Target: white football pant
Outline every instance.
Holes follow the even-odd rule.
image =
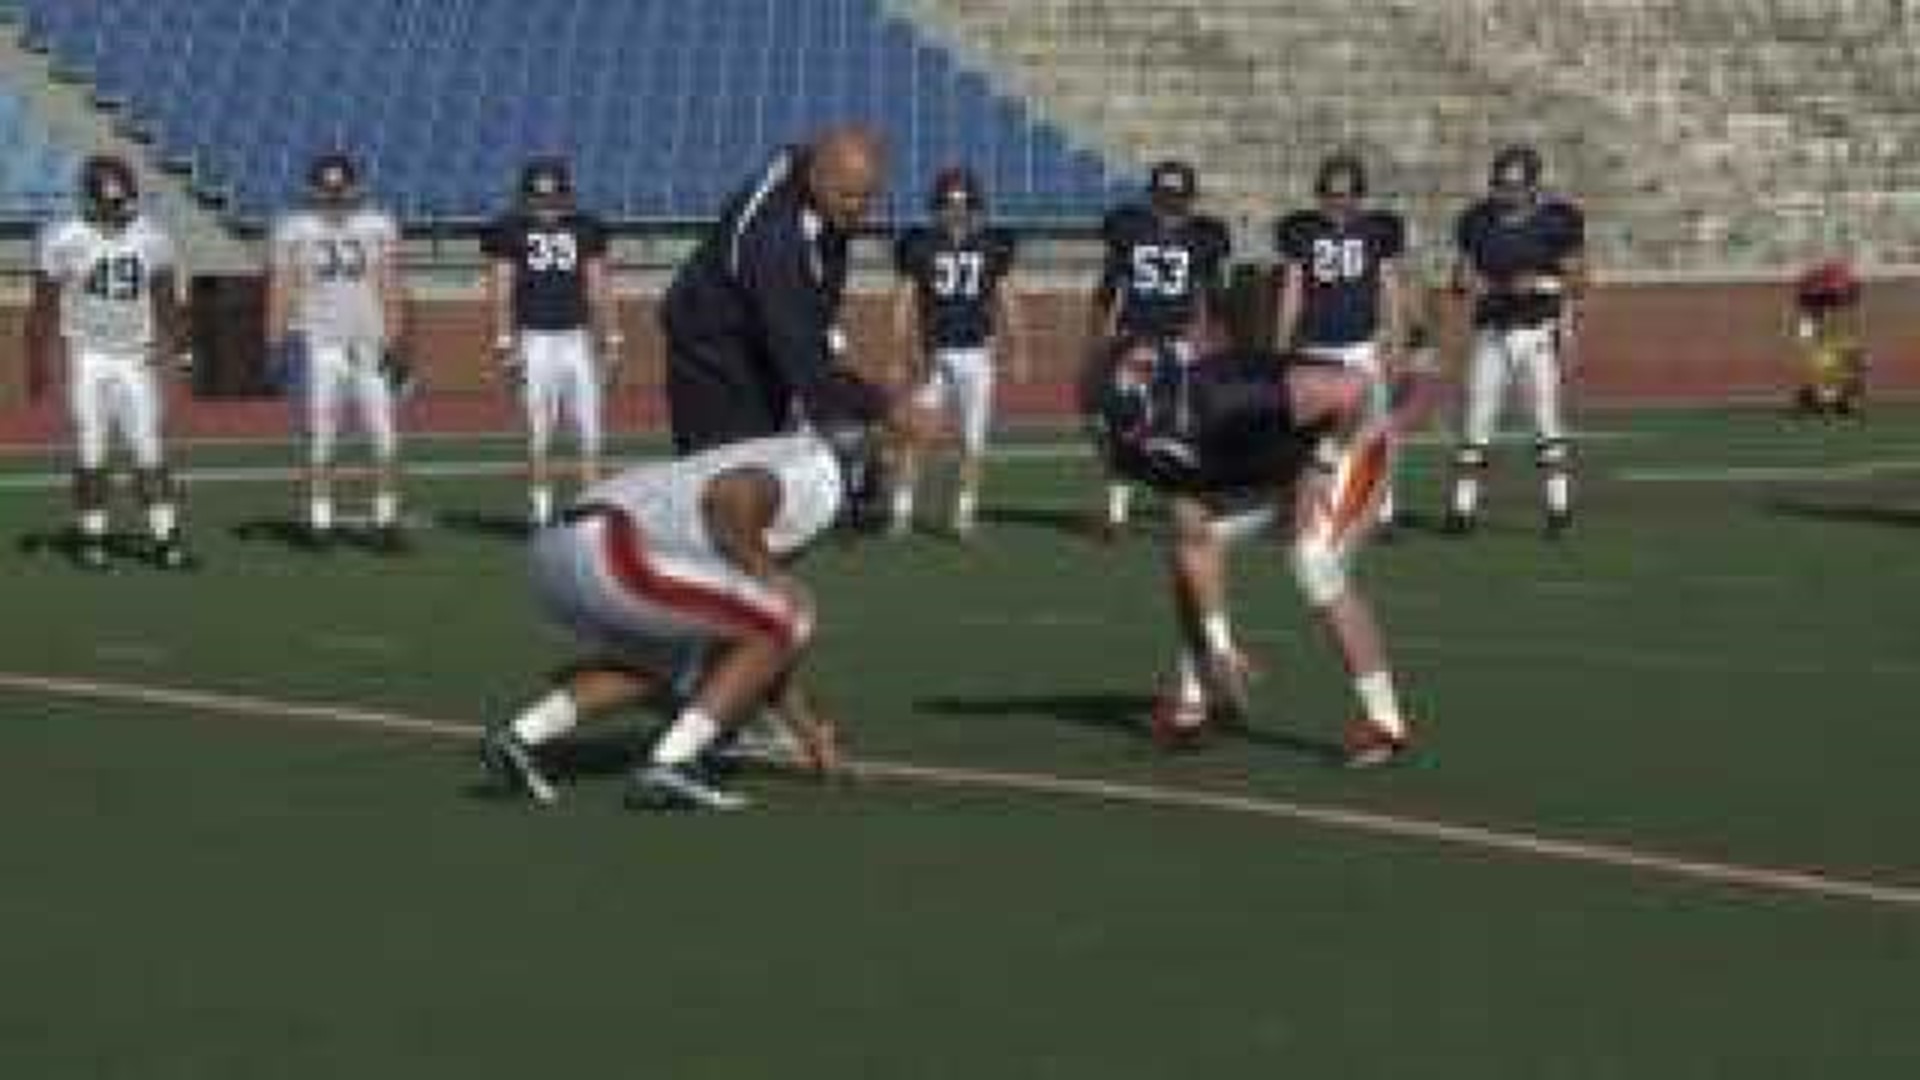
[[[970,457],[978,457],[984,449],[992,417],[992,401],[995,377],[990,347],[935,349],[927,379],[916,391],[915,403],[925,409],[946,409],[954,419],[964,453]]]
[[[376,342],[313,344],[308,347],[306,387],[306,415],[310,462],[319,467],[332,462],[340,427],[341,414],[347,402],[352,405],[377,461],[391,461],[398,452],[395,393],[383,369],[383,347]]]
[[[1508,389],[1516,377],[1525,385],[1537,441],[1543,445],[1559,444],[1566,439],[1561,397],[1561,383],[1556,328],[1549,326],[1478,330],[1475,336],[1466,379],[1462,442],[1466,447],[1485,448],[1492,443]]]
[[[531,453],[544,458],[553,442],[555,428],[564,418],[571,422],[578,454],[584,458],[598,458],[602,444],[602,389],[588,334],[584,329],[558,331],[522,330],[517,337],[522,376],[522,398]]]
[[[68,402],[79,469],[96,470],[105,466],[110,435],[116,430],[129,447],[138,468],[151,470],[162,464],[161,428],[163,415],[163,396],[155,369],[144,351],[106,351],[74,346],[69,355]]]

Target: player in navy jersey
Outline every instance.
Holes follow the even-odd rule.
[[[529,516],[535,528],[551,523],[555,507],[550,449],[555,425],[564,414],[573,426],[580,483],[588,486],[599,480],[602,443],[601,401],[603,381],[617,365],[623,343],[606,264],[607,238],[600,221],[576,208],[570,170],[561,159],[541,158],[528,163],[521,176],[518,205],[492,224],[483,247],[491,263],[489,282],[495,332],[494,346],[504,371],[518,385],[527,421]]]
[[[1146,202],[1125,205],[1110,212],[1101,224],[1106,256],[1095,299],[1090,335],[1096,357],[1121,336],[1177,342],[1189,357],[1210,344],[1219,332],[1218,302],[1232,245],[1227,227],[1218,218],[1194,212],[1199,183],[1194,169],[1184,161],[1166,160],[1150,169]],[[1126,526],[1131,486],[1117,478],[1109,482],[1100,535],[1112,539]]]
[[[947,168],[936,177],[929,197],[933,223],[908,229],[896,243],[895,258],[900,280],[894,304],[894,328],[902,352],[915,358],[916,398],[924,409],[948,408],[958,429],[960,455],[950,527],[957,538],[968,538],[975,530],[982,457],[990,424],[997,347],[1013,365],[1016,380],[1025,378],[1018,294],[1007,279],[1013,267],[1016,243],[1012,233],[988,224],[986,200],[977,178],[965,168]],[[911,528],[918,467],[914,454],[906,453],[899,462],[890,508],[892,532],[903,533]]]
[[[1541,191],[1543,166],[1538,152],[1527,145],[1504,148],[1493,161],[1488,196],[1465,209],[1456,222],[1455,288],[1470,297],[1474,332],[1467,377],[1463,422],[1447,525],[1456,535],[1470,531],[1477,516],[1481,484],[1499,413],[1510,383],[1517,375],[1526,386],[1535,428],[1535,459],[1543,477],[1547,535],[1561,536],[1572,521],[1569,441],[1562,409],[1562,380],[1574,346],[1578,300],[1586,284],[1584,216],[1577,205]]]
[[[1374,522],[1392,442],[1423,415],[1432,399],[1426,380],[1411,378],[1391,415],[1368,418],[1368,378],[1354,369],[1307,362],[1269,350],[1223,349],[1194,360],[1176,354],[1170,343],[1128,338],[1112,349],[1089,388],[1101,449],[1110,469],[1176,497],[1169,571],[1180,633],[1176,677],[1153,706],[1153,734],[1165,746],[1187,745],[1216,711],[1244,721],[1250,703],[1245,662],[1233,641],[1227,607],[1229,547],[1277,528],[1287,537],[1295,582],[1343,660],[1362,711],[1345,730],[1345,760],[1352,766],[1377,765],[1403,752],[1412,738],[1397,697],[1384,643],[1369,605],[1349,576],[1349,567]]]
[[[1333,154],[1320,164],[1314,187],[1318,206],[1288,214],[1276,225],[1275,244],[1280,261],[1277,340],[1282,351],[1350,367],[1368,377],[1371,414],[1382,417],[1388,409],[1388,366],[1399,356],[1404,336],[1403,285],[1399,263],[1406,249],[1406,224],[1398,213],[1366,206],[1367,178],[1362,162],[1350,154]],[[1382,523],[1390,526],[1395,510],[1390,481],[1382,500]]]

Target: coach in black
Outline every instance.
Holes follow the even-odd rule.
[[[804,418],[824,418],[832,408],[826,386],[845,346],[837,321],[847,276],[849,242],[882,184],[883,158],[876,138],[862,129],[829,130],[808,145],[781,150],[748,188],[731,197],[718,223],[678,273],[663,301],[662,320],[668,347],[666,387],[676,450],[681,454],[784,431]]]

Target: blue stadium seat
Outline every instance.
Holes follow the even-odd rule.
[[[26,39],[94,79],[99,100],[125,104],[129,118],[154,134],[160,155],[188,163],[230,188],[243,212],[256,213],[294,198],[306,155],[335,143],[367,154],[406,213],[425,217],[481,213],[507,196],[506,176],[530,152],[576,149],[582,190],[614,213],[681,218],[705,216],[768,150],[824,123],[862,120],[881,128],[900,172],[888,201],[892,212],[915,214],[928,171],[950,161],[967,160],[1017,204],[1093,213],[1112,183],[1103,163],[1015,102],[997,97],[986,79],[873,0],[391,0],[377,5],[358,0],[89,0],[18,0]]]

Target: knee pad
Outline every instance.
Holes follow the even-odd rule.
[[[1566,439],[1544,439],[1537,442],[1535,448],[1536,465],[1541,469],[1550,470],[1564,469],[1571,461],[1571,448]]]
[[[1346,560],[1341,552],[1324,539],[1316,537],[1301,537],[1295,541],[1290,551],[1290,565],[1303,597],[1312,608],[1324,608],[1339,600],[1347,590]]]
[[[1480,444],[1462,444],[1455,450],[1454,461],[1455,466],[1464,470],[1481,470],[1486,468],[1489,462],[1487,446]]]
[[[171,501],[174,495],[174,484],[169,470],[163,466],[139,470],[136,477],[137,492],[142,502],[149,504],[158,502]]]

